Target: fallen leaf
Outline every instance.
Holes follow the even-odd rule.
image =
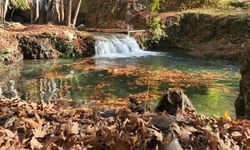
[[[41,143],[34,137],[33,136],[30,142],[30,146],[32,150],[37,149],[42,149],[43,147]]]
[[[39,126],[34,129],[32,129],[33,134],[35,138],[42,138],[46,135],[48,130],[50,126],[48,122],[46,125],[42,126],[39,125]]]
[[[239,142],[241,142],[244,138],[244,136],[240,133],[241,132],[235,131],[231,133],[232,138],[236,141]]]

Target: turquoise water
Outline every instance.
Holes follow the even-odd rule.
[[[0,75],[0,85],[3,91],[3,95],[10,98],[12,97],[19,96],[25,100],[34,100],[32,101],[43,100],[45,101],[62,99],[73,99],[73,100],[81,103],[94,105],[96,100],[101,99],[104,101],[111,98],[116,99],[125,98],[132,94],[136,94],[146,92],[155,92],[154,88],[159,92],[164,92],[170,87],[176,87],[167,83],[162,81],[160,88],[151,86],[149,90],[147,85],[141,85],[135,84],[136,80],[139,76],[127,75],[122,75],[112,76],[105,70],[100,69],[96,70],[83,70],[72,67],[72,64],[82,63],[77,59],[59,59],[57,60],[27,60],[17,65],[10,67],[9,71],[1,72]],[[223,76],[218,79],[214,79],[208,82],[204,81],[205,84],[192,86],[193,85],[186,86],[183,88],[187,96],[190,98],[198,112],[207,115],[223,115],[223,112],[229,111],[231,115],[234,115],[234,101],[237,97],[239,86],[238,84],[240,79],[239,68],[238,66],[226,61],[212,60],[203,60],[195,58],[177,51],[172,51],[159,56],[152,56],[133,58],[123,58],[115,59],[95,58],[90,64],[99,68],[110,66],[118,67],[132,65],[140,67],[144,67],[145,65],[154,70],[161,68],[165,68],[171,70],[176,70],[196,76],[206,73],[217,74]],[[154,107],[156,104],[158,99],[152,99],[147,102]],[[49,78],[42,75],[49,74],[52,73],[54,74]],[[102,83],[107,83],[107,85],[102,85]]]

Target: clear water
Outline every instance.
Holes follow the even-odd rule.
[[[11,66],[9,71],[1,72],[0,75],[0,86],[3,92],[3,96],[10,97],[20,96],[23,100],[45,100],[43,101],[62,99],[60,98],[69,99],[86,104],[94,105],[96,99],[100,97],[105,97],[104,102],[106,97],[113,97],[113,99],[125,98],[131,94],[136,94],[144,92],[148,90],[147,85],[139,85],[133,84],[138,76],[127,75],[119,76],[112,76],[104,70],[83,70],[75,69],[70,65],[80,63],[80,60],[70,59],[60,59],[56,60],[28,60],[15,66]],[[130,65],[143,66],[147,65],[156,70],[160,67],[182,71],[196,75],[207,73],[216,73],[222,75],[222,78],[213,80],[202,86],[188,86],[184,88],[186,94],[191,100],[199,113],[210,115],[223,115],[223,112],[229,111],[231,115],[234,115],[234,101],[237,97],[240,77],[238,66],[228,63],[230,62],[211,60],[212,61],[197,59],[177,51],[172,51],[160,56],[132,57],[111,59],[107,58],[94,58],[93,65],[98,67],[115,66],[117,67]],[[43,77],[43,73],[54,73],[63,74],[63,78],[53,77],[47,78]],[[164,92],[170,87],[168,83],[163,82],[159,90]],[[157,102],[155,99],[148,102],[153,107]],[[101,82],[110,83],[105,86],[99,86]]]

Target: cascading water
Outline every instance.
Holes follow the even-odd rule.
[[[151,55],[155,55],[159,54],[155,52],[144,51],[140,48],[135,39],[124,34],[113,34],[101,33],[103,34],[97,33],[99,34],[94,34],[96,40],[95,49],[95,53],[96,53],[95,57],[115,57],[113,58],[122,57],[137,57]]]

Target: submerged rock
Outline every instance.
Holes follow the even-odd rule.
[[[242,78],[240,82],[240,92],[238,97],[235,103],[236,113],[237,117],[241,118],[245,118],[250,119],[250,41],[248,41],[246,48],[246,50],[242,58],[241,68],[241,72]]]
[[[167,92],[162,98],[159,102],[155,110],[157,112],[161,112],[165,111],[169,114],[172,115],[176,115],[179,110],[182,110],[186,108],[187,106],[190,109],[194,110],[194,108],[192,104],[188,98],[183,92],[182,90],[178,89],[176,90],[171,90],[167,91]]]

